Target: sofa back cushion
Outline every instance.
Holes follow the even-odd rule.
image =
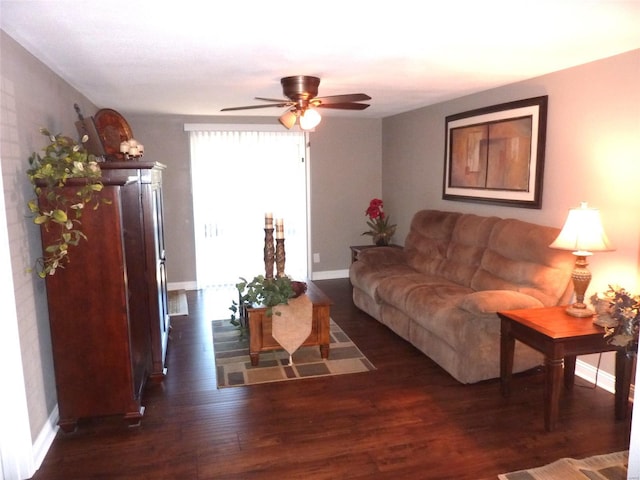
[[[487,217],[470,214],[464,214],[457,218],[446,252],[445,258],[440,265],[438,274],[443,277],[465,287],[470,287],[472,279],[479,267],[494,225],[501,220],[496,217]]]
[[[461,214],[456,212],[448,212],[433,210],[421,210],[414,215],[409,232],[405,240],[404,249],[409,266],[422,273],[434,275],[440,273],[442,263],[446,257],[448,248],[455,225]]]
[[[549,248],[549,244],[553,242],[559,232],[557,228],[542,226],[513,219],[502,219],[493,226],[486,249],[482,257],[479,268],[473,277],[470,286],[475,290],[512,290],[522,292],[538,299],[546,306],[556,305],[567,300],[570,293],[568,289],[572,269],[575,259],[571,253]]]

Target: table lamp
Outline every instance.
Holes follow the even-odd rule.
[[[570,250],[576,257],[576,261],[572,276],[576,302],[569,306],[566,311],[570,315],[576,317],[591,317],[595,312],[588,308],[584,302],[584,296],[591,279],[591,274],[587,267],[588,266],[587,257],[598,251],[612,251],[613,249],[603,228],[599,211],[588,207],[586,202],[582,202],[579,208],[570,209],[565,223],[559,235],[549,247],[557,249]]]

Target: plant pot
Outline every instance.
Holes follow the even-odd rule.
[[[388,246],[390,243],[390,237],[386,234],[380,234],[373,236],[373,243],[377,246]]]

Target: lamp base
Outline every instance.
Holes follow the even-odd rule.
[[[566,312],[568,315],[580,318],[592,317],[596,313],[590,309],[583,306],[579,307],[574,304],[567,307]]]

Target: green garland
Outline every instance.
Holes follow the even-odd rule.
[[[244,278],[240,277],[241,282],[236,284],[239,296],[238,301],[233,301],[230,309],[232,313],[230,320],[232,324],[244,330],[248,329],[244,308],[248,305],[261,305],[267,307],[267,315],[272,315],[272,307],[282,304],[287,304],[289,299],[293,298],[296,295],[292,285],[292,280],[287,276],[268,279],[262,275],[258,275],[249,282]]]
[[[94,156],[88,153],[70,137],[59,135],[52,135],[47,129],[43,128],[39,131],[51,141],[43,150],[44,156],[34,152],[29,159],[30,168],[26,172],[34,190],[36,197],[28,201],[28,207],[33,217],[33,222],[46,230],[55,232],[55,240],[44,247],[43,256],[35,261],[35,270],[41,278],[55,274],[58,269],[69,263],[69,247],[78,246],[81,239],[88,240],[82,231],[80,218],[86,205],[93,203],[93,210],[97,209],[101,203],[110,203],[107,199],[98,200],[97,195],[103,188],[101,180],[102,172]],[[69,179],[84,179],[78,185],[74,199],[70,199],[64,193],[64,188]],[[89,138],[85,135],[82,141],[86,142]],[[39,197],[45,200],[39,202]]]

